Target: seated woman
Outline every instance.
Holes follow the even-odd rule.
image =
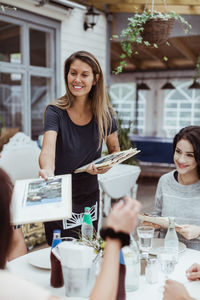
[[[198,239],[200,235],[200,159],[200,126],[189,126],[180,130],[180,132],[175,135],[173,143],[175,170],[164,175],[160,179],[158,183],[155,199],[155,211],[154,215],[166,217],[174,217],[177,224],[182,225],[182,228],[176,229],[179,233],[178,235],[179,241],[183,242],[188,248],[200,250],[200,239]],[[161,230],[160,237],[164,237],[166,233]],[[157,228],[159,226],[153,226]]]
[[[90,300],[115,300],[118,286],[119,266],[119,254],[123,243],[122,236],[127,238],[131,232],[135,229],[137,221],[137,217],[141,206],[137,200],[133,201],[130,197],[125,197],[125,204],[122,200],[114,206],[108,218],[107,223],[108,228],[110,228],[115,237],[109,235],[109,231],[105,234],[106,240],[106,246],[101,271],[95,285],[90,297]],[[12,238],[12,230],[10,222],[10,205],[12,193],[12,185],[9,176],[0,168],[0,235],[1,244],[0,251],[0,280],[1,284],[0,297],[1,300],[27,300],[25,299],[34,300],[55,300],[60,298],[51,295],[49,291],[11,274],[5,270],[6,262],[10,249]]]

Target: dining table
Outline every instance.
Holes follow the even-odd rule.
[[[49,290],[53,295],[61,297],[65,299],[72,300],[79,300],[85,298],[67,297],[65,295],[65,287],[58,288],[54,288],[50,286],[50,255],[51,247],[46,248],[34,251],[27,254],[11,261],[7,263],[7,268],[9,272],[19,276],[27,280],[37,284],[42,287]],[[185,247],[179,254],[178,261],[173,272],[169,277],[170,278],[178,281],[184,284],[190,295],[195,299],[200,299],[200,281],[188,281],[186,277],[186,270],[195,262],[200,264],[200,251],[189,249]],[[164,281],[164,275],[158,268],[158,281],[152,284],[147,282],[145,274],[140,275],[139,282],[139,287],[137,290],[130,292],[126,292],[126,300],[143,300],[147,299],[160,300],[163,298],[163,294],[160,288]]]

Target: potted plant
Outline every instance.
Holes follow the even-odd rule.
[[[142,14],[137,13],[132,17],[128,19],[128,24],[126,28],[122,30],[121,35],[113,35],[112,39],[120,39],[120,41],[123,52],[120,57],[121,59],[120,65],[115,69],[114,73],[117,74],[121,72],[123,68],[127,65],[126,58],[138,54],[138,50],[134,50],[134,46],[141,45],[147,47],[151,47],[158,48],[159,44],[167,43],[167,45],[171,45],[167,41],[169,35],[175,21],[180,21],[183,25],[183,29],[186,34],[192,26],[181,16],[173,11],[169,13],[165,13],[157,12],[153,10],[144,10]],[[162,59],[167,60],[166,55]]]

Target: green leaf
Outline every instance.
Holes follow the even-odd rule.
[[[154,48],[158,48],[158,45],[155,43],[153,44]]]
[[[126,58],[126,54],[124,53],[123,52],[120,56],[121,60],[122,59]]]
[[[168,59],[165,55],[163,58],[164,61],[168,61]]]

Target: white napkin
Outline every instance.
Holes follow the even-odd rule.
[[[60,255],[61,259],[61,264],[70,268],[90,268],[92,264],[92,262],[95,256],[94,251],[94,249],[85,245],[77,244],[79,243],[67,242],[62,242],[56,247],[58,247],[58,251]]]

